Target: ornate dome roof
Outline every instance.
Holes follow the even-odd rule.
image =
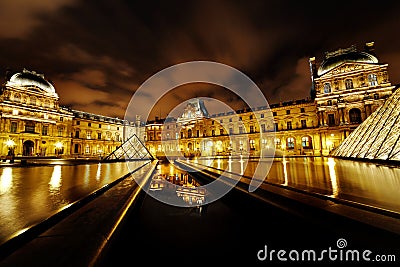
[[[23,72],[17,73],[13,75],[7,83],[12,86],[17,86],[28,87],[35,86],[41,89],[47,93],[49,94],[56,95],[55,89],[53,85],[43,77],[45,76],[41,74],[37,74],[36,72],[24,69]]]
[[[348,62],[374,63],[378,63],[377,57],[367,52],[360,52],[355,49],[355,47],[351,47],[346,49],[340,49],[334,52],[326,53],[326,58],[321,64],[318,69],[318,75],[320,76],[324,74],[343,63]]]

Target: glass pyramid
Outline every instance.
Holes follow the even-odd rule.
[[[128,160],[139,160],[148,159],[152,160],[154,159],[153,157],[146,147],[134,133],[130,138],[126,140],[123,144],[118,147],[106,157],[103,160],[105,161]]]
[[[389,160],[400,161],[400,90],[396,90],[386,101],[351,133],[331,154],[333,156],[352,158]]]

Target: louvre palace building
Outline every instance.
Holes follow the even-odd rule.
[[[195,99],[189,100],[182,116],[176,119],[172,118],[162,119],[147,122],[146,131],[146,146],[153,155],[164,156],[182,155],[189,156],[243,155],[259,157],[263,155],[263,151],[274,145],[276,156],[287,155],[307,155],[324,156],[328,155],[343,142],[348,135],[352,132],[377,109],[382,106],[385,101],[397,88],[390,83],[388,75],[388,64],[379,62],[378,58],[375,54],[373,41],[365,44],[364,50],[360,51],[354,45],[347,48],[325,53],[325,57],[318,63],[315,57],[309,59],[311,78],[311,94],[303,99],[271,104],[267,107],[254,107],[233,112],[214,114],[208,114],[205,104],[201,99]],[[272,130],[273,135],[268,134]]]
[[[3,159],[6,155],[23,156],[36,156],[83,157],[103,157],[117,148],[126,139],[126,135],[138,134],[144,136],[136,130],[144,128],[140,121],[130,122],[124,120],[67,108],[59,105],[59,97],[52,83],[45,79],[44,75],[26,69],[12,75],[1,88],[0,103],[1,122],[0,127],[0,152]]]
[[[325,53],[324,59],[318,60],[314,57],[309,59],[311,77],[310,81],[311,93],[303,99],[271,104],[267,107],[258,107],[217,114],[208,114],[205,104],[200,98],[188,100],[183,113],[179,118],[157,119],[141,123],[139,116],[133,122],[72,109],[60,106],[55,87],[40,74],[33,71],[24,70],[11,76],[2,87],[0,97],[0,150],[2,158],[11,153],[17,156],[103,157],[107,155],[119,147],[134,134],[144,141],[147,148],[153,156],[161,156],[167,154],[183,154],[187,156],[218,156],[235,155],[262,156],[263,151],[273,146],[275,155],[327,155],[342,143],[348,135],[352,132],[376,110],[398,88],[390,83],[388,72],[388,64],[380,62],[374,50],[374,42],[369,42],[361,51],[354,46]]]

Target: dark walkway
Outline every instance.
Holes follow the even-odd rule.
[[[304,250],[313,249],[318,252],[329,247],[337,250],[337,239],[344,238],[347,242],[346,249],[371,250],[375,254],[395,254],[399,257],[400,240],[399,236],[365,225],[348,220],[335,215],[297,204],[289,205],[285,211],[249,197],[242,193],[233,191],[220,200],[212,203],[201,212],[194,208],[182,208],[170,206],[162,203],[149,196],[142,196],[142,203],[134,208],[119,231],[109,243],[110,247],[104,252],[102,261],[98,262],[98,267],[113,266],[132,266],[139,262],[145,262],[152,265],[156,264],[181,266],[200,265],[216,266],[214,264],[244,264],[241,266],[268,265],[283,265],[275,256],[273,261],[261,261],[257,259],[257,252],[267,244],[269,250]],[[327,259],[322,264],[341,264],[337,261],[332,262]],[[292,267],[300,263],[290,262]],[[310,211],[313,215],[309,218]],[[303,214],[298,216],[293,213]]]

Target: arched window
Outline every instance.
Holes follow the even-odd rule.
[[[354,108],[349,111],[350,123],[361,123],[361,112],[358,108]]]
[[[302,139],[302,147],[306,149],[312,148],[312,140],[310,136],[303,136]]]
[[[288,139],[287,137],[287,149],[294,149],[295,145],[295,141],[293,137],[289,137]]]
[[[331,84],[328,82],[324,84],[324,93],[330,93],[331,91]]]
[[[353,87],[353,83],[352,79],[346,79],[345,82],[346,89],[352,89]]]
[[[374,86],[378,85],[377,78],[376,74],[369,74],[368,77],[368,81],[370,86]]]
[[[17,102],[21,102],[21,95],[17,93],[16,93],[13,98],[14,101]]]

